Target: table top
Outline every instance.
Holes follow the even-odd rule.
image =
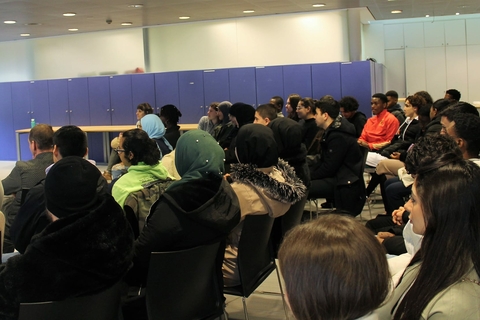
[[[135,125],[109,125],[105,126],[77,126],[85,132],[121,132],[132,129],[136,128]],[[198,124],[179,124],[181,131],[193,130],[198,128]],[[17,133],[30,133],[31,127],[26,129],[21,129],[14,131]],[[54,131],[58,130],[61,126],[52,127]]]

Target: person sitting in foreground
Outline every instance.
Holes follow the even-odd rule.
[[[279,250],[279,264],[285,283],[286,298],[296,319],[300,320],[321,319],[351,320],[356,319],[378,319],[370,313],[378,308],[387,296],[389,291],[390,277],[386,258],[380,244],[362,224],[347,216],[329,214],[295,228],[286,237]]]
[[[259,215],[268,214],[274,218],[285,214],[291,205],[301,200],[306,192],[306,188],[302,181],[295,175],[294,169],[278,157],[278,150],[272,130],[265,126],[257,124],[247,124],[238,130],[236,152],[239,163],[233,164],[231,169],[232,187],[239,198],[242,220],[248,215]],[[239,243],[243,226],[242,221],[228,236],[223,269],[225,287],[239,285],[239,277],[236,265]]]
[[[160,152],[154,140],[150,139],[145,131],[138,129],[133,129],[124,132],[120,139],[118,152],[122,162],[128,168],[128,172],[120,177],[113,185],[112,194],[116,201],[123,207],[125,200],[130,193],[137,191],[142,190],[144,184],[158,180],[166,180],[171,179],[166,169],[160,161]]]
[[[17,319],[20,302],[31,302],[56,301],[96,293],[112,286],[119,281],[130,267],[133,255],[133,234],[121,208],[109,194],[99,195],[97,191],[98,181],[103,178],[99,170],[89,162],[79,157],[74,156],[64,158],[53,165],[45,179],[45,193],[46,205],[51,222],[43,231],[32,240],[25,253],[10,258],[6,264],[0,266],[0,319]]]
[[[395,290],[392,297],[380,308],[376,311],[380,319],[480,319],[480,170],[477,165],[456,155],[449,157],[440,157],[428,165],[416,167],[416,174],[409,203],[410,216],[413,232],[424,236],[420,248],[413,257]]]

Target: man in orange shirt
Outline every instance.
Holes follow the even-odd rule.
[[[387,97],[381,93],[377,93],[372,96],[371,103],[372,112],[374,116],[368,119],[362,131],[362,133],[358,141],[359,145],[367,148],[371,151],[377,151],[390,144],[391,141],[399,127],[399,122],[395,116],[387,111]]]

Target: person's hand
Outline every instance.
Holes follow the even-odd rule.
[[[359,140],[357,141],[360,146],[367,148],[369,148],[369,147],[368,143],[362,140]]]
[[[393,211],[392,214],[392,219],[394,223],[398,225],[402,225],[403,223],[403,219],[402,219],[404,211],[405,213],[405,208],[402,206],[401,205],[398,209]]]
[[[385,239],[394,237],[395,235],[389,232],[378,232],[377,235],[377,239],[380,243],[384,243],[383,242]]]
[[[384,147],[388,146],[390,143],[390,141],[387,141],[385,142],[373,144],[374,149],[382,149]]]
[[[390,156],[391,159],[395,159],[399,160],[400,158],[400,152],[393,152]]]

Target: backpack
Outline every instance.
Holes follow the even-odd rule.
[[[124,209],[127,219],[132,227],[136,239],[145,225],[145,221],[153,205],[160,197],[170,185],[174,181],[168,177],[166,180],[159,179],[159,180],[152,181],[142,185],[143,189],[130,193],[127,197],[124,204]]]

